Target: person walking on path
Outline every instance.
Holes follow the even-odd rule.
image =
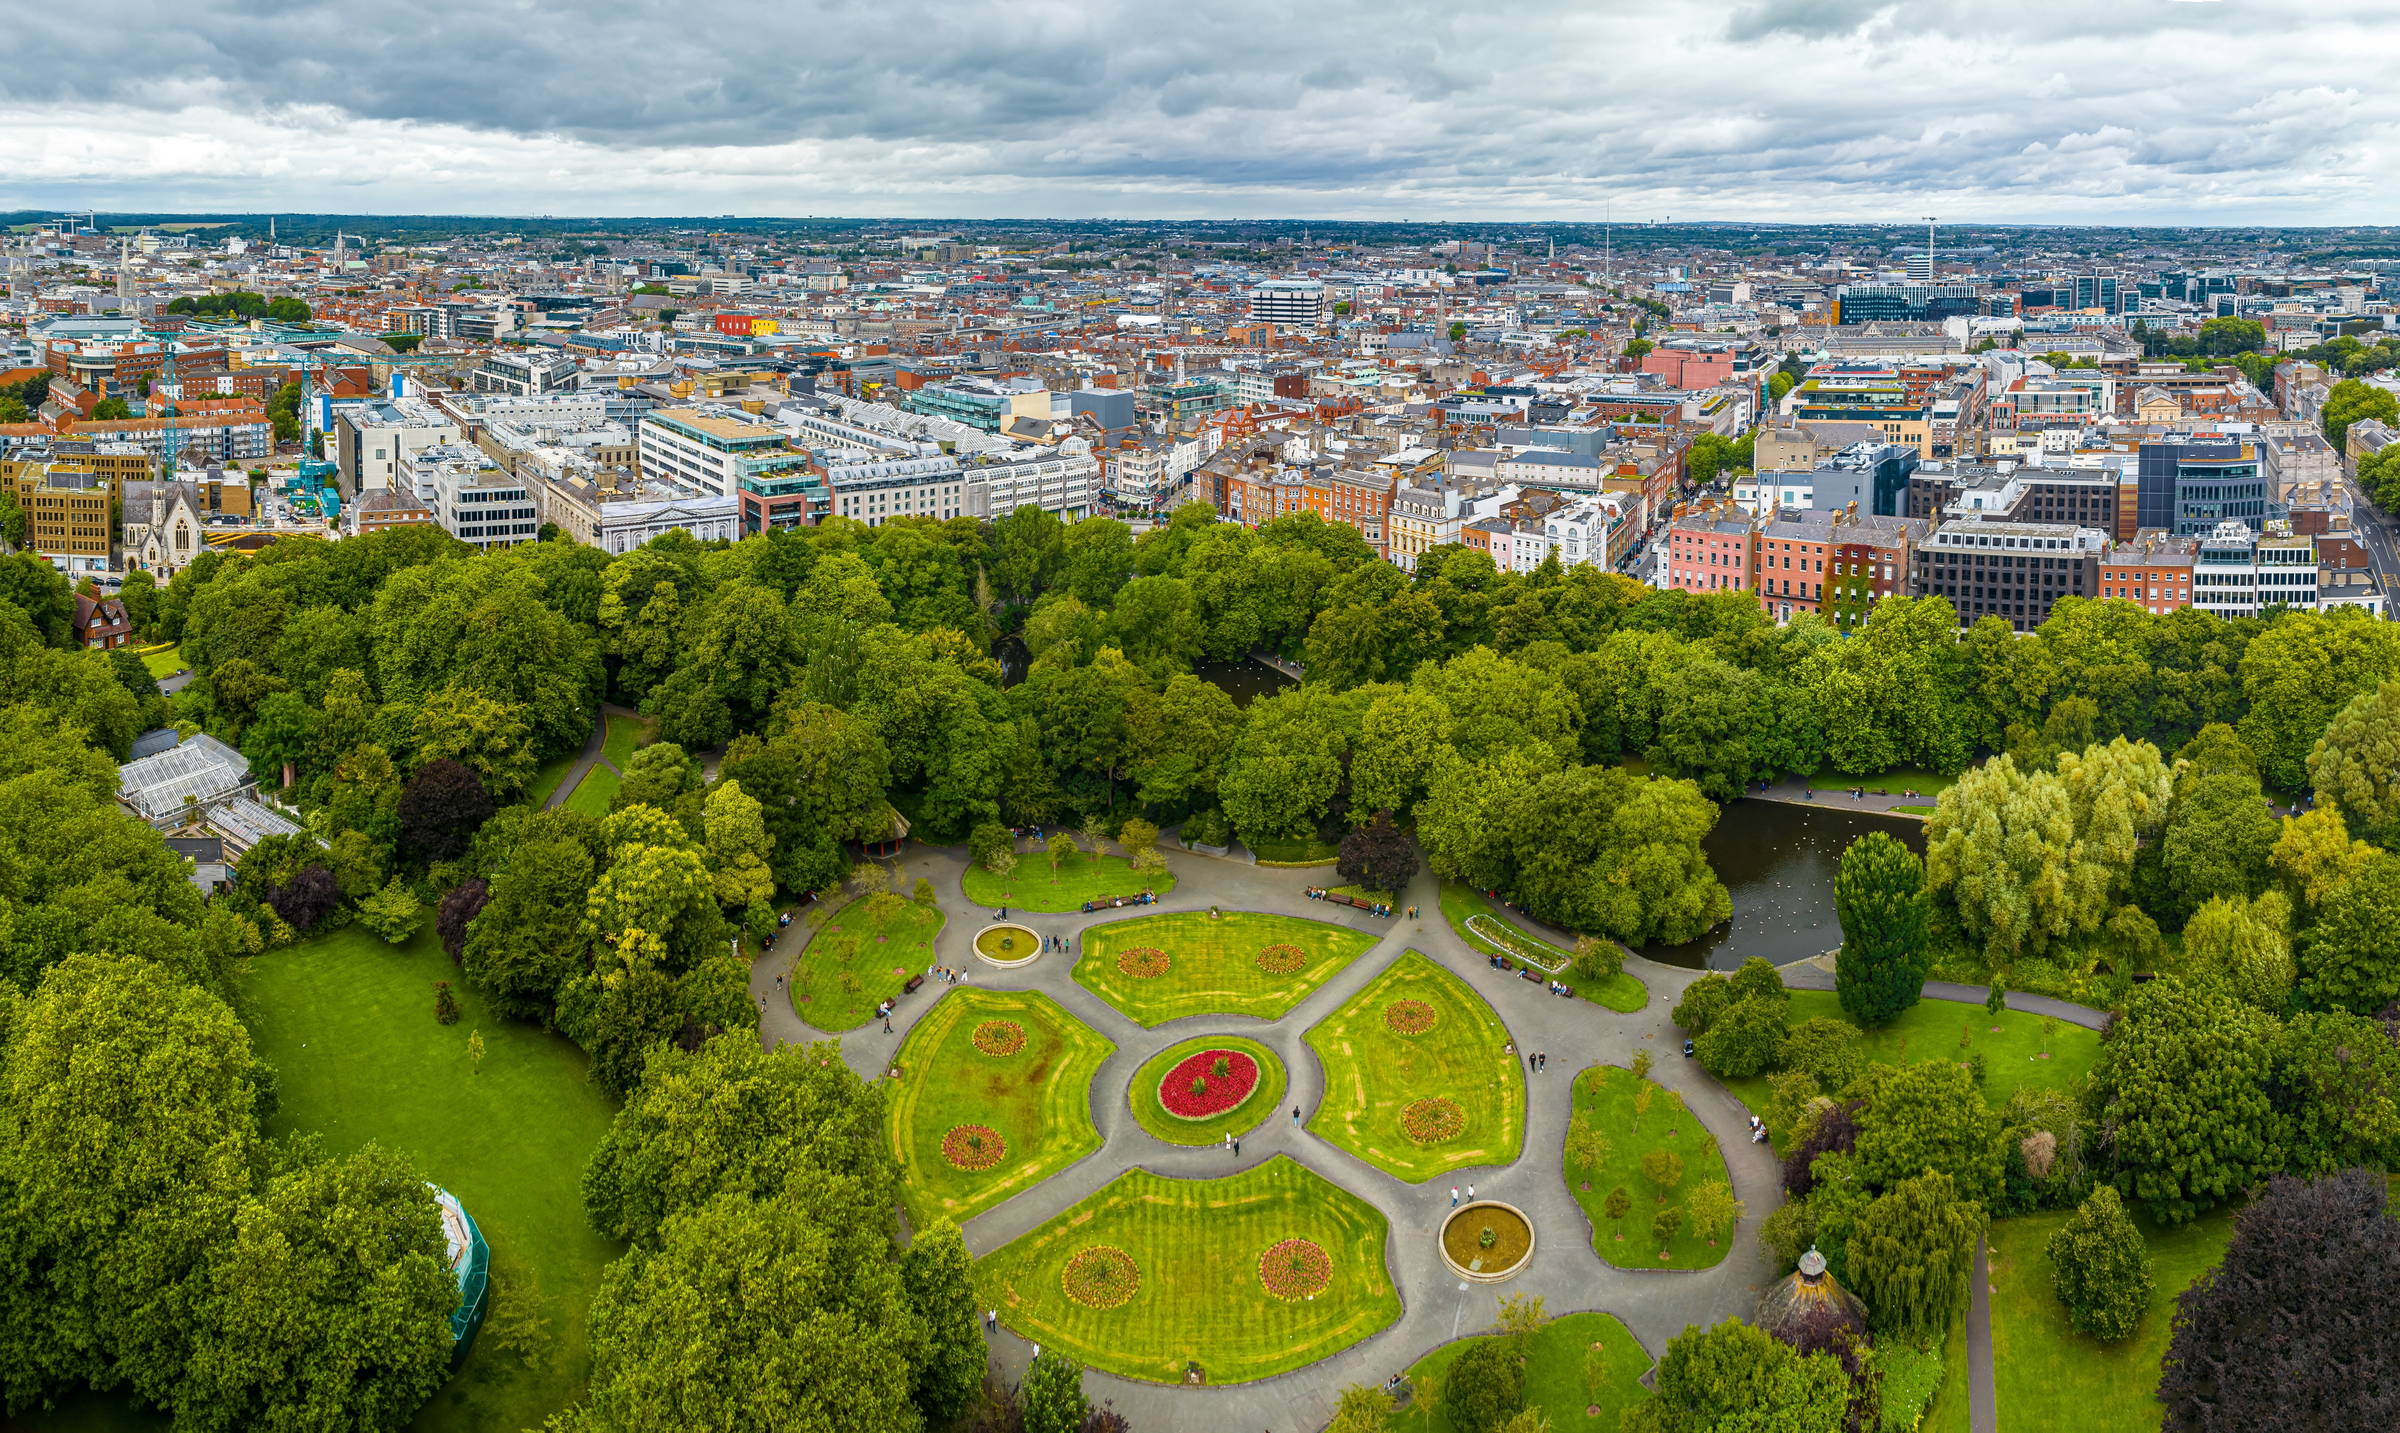
[[[884,1018],[883,1029],[883,1033],[894,1033],[888,1013]]]
[[[1233,1141],[1229,1132],[1224,1137],[1224,1146],[1230,1154],[1232,1149]]]
[[[1238,1139],[1232,1141],[1232,1153],[1237,1162],[1240,1154],[1240,1143]]]
[[[1474,1201],[1475,1197],[1475,1193],[1474,1186],[1471,1184],[1467,1186],[1466,1195],[1467,1199],[1470,1203]]]
[[[1291,1112],[1294,1124],[1297,1126],[1300,1120],[1300,1110],[1296,1105]]]
[[[1451,1191],[1451,1208],[1456,1209],[1459,1202],[1459,1192],[1458,1188],[1454,1186]]]

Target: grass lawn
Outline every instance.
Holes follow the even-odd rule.
[[[175,645],[141,653],[141,659],[151,678],[162,680],[185,668],[186,662],[180,651],[180,646]]]
[[[2072,1218],[2072,1210],[2050,1211],[1993,1222],[1988,1238],[1996,1409],[1999,1428],[2007,1431],[2065,1429],[2148,1433],[2159,1426],[2163,1412],[2155,1399],[2175,1298],[2221,1260],[2233,1234],[2233,1210],[2221,1208],[2177,1230],[2161,1230],[2141,1211],[2134,1214],[2153,1260],[2154,1293],[2148,1309],[2132,1336],[2112,1345],[2073,1330],[2054,1290],[2054,1271],[2045,1249],[2050,1236]]]
[[[1168,1143],[1192,1146],[1219,1144],[1229,1134],[1239,1138],[1280,1112],[1287,1078],[1279,1059],[1262,1043],[1238,1037],[1198,1037],[1175,1044],[1144,1063],[1133,1077],[1128,1096],[1134,1118],[1145,1131]],[[1246,1101],[1232,1110],[1202,1120],[1188,1120],[1169,1114],[1157,1098],[1163,1076],[1187,1057],[1212,1049],[1240,1051],[1259,1061],[1261,1082]]]
[[[1469,918],[1479,916],[1500,922],[1507,938],[1533,948],[1546,961],[1571,964],[1573,954],[1531,935],[1509,920],[1504,912],[1477,891],[1453,881],[1443,881],[1441,888],[1441,912],[1456,936],[1472,948],[1486,955],[1498,954],[1524,963],[1521,950],[1491,941],[1468,927]],[[1595,988],[1570,980],[1579,998],[1589,999],[1621,1013],[1641,1010],[1648,1002],[1647,987],[1636,977],[1621,971]]]
[[[836,1034],[867,1024],[880,1001],[899,996],[909,976],[936,964],[934,942],[946,919],[939,909],[903,899],[891,917],[879,923],[867,918],[862,897],[833,912],[825,925],[815,931],[794,961],[788,986],[794,1010],[807,1025]],[[786,927],[785,940],[801,928]]]
[[[1942,1377],[1921,1417],[1915,1433],[1971,1433],[1965,1319],[1963,1314],[1952,1321],[1942,1347]]]
[[[1925,816],[1935,814],[1937,807],[1930,805],[1901,804],[1890,808],[1893,812]]]
[[[1623,1413],[1651,1396],[1639,1381],[1653,1359],[1614,1316],[1587,1311],[1554,1318],[1535,1335],[1527,1359],[1524,1391],[1527,1406],[1541,1411],[1554,1433],[1616,1433]],[[1438,1388],[1450,1367],[1477,1338],[1457,1340],[1432,1351],[1409,1368],[1407,1376],[1415,1389]],[[1395,1429],[1408,1433],[1476,1433],[1458,1428],[1438,1404],[1430,1421],[1408,1412],[1393,1419]],[[1606,1377],[1595,1395],[1586,1382],[1587,1358],[1594,1342],[1601,1345]]]
[[[1349,1347],[1397,1321],[1402,1307],[1385,1270],[1386,1221],[1372,1207],[1286,1157],[1278,1156],[1242,1173],[1215,1180],[1170,1180],[1136,1169],[978,1262],[978,1282],[1008,1328],[1030,1340],[1066,1351],[1092,1367],[1136,1379],[1181,1383],[1188,1362],[1197,1362],[1212,1385],[1244,1382],[1299,1368]],[[1062,1280],[1069,1258],[1092,1245],[1111,1246],[1132,1258],[1139,1285],[1115,1308],[1095,1308],[1066,1298]],[[1331,1263],[1328,1284],[1313,1298],[1285,1300],[1269,1293],[1259,1277],[1262,1254],[1294,1237],[1315,1243]]]
[[[1339,846],[1318,841],[1312,838],[1284,839],[1266,837],[1252,838],[1245,834],[1240,839],[1256,858],[1260,865],[1293,867],[1332,864],[1339,859]]]
[[[1816,790],[1845,790],[1861,786],[1871,794],[1879,793],[1895,796],[1912,791],[1929,805],[1958,779],[1917,768],[1898,768],[1878,774],[1855,774],[1839,772],[1828,768],[1809,777],[1809,786]]]
[[[537,808],[546,806],[550,797],[577,760],[578,751],[555,757],[541,764],[528,787],[524,800]]]
[[[623,1251],[591,1228],[581,1199],[582,1170],[615,1114],[612,1104],[587,1077],[585,1056],[562,1036],[493,1016],[441,951],[428,923],[412,941],[395,948],[357,926],[247,962],[243,978],[258,1048],[278,1073],[281,1106],[269,1132],[307,1131],[322,1136],[328,1153],[344,1153],[370,1142],[411,1155],[423,1177],[457,1194],[492,1246],[496,1284],[492,1313],[464,1367],[421,1411],[411,1426],[425,1431],[532,1427],[580,1394],[589,1372],[585,1317],[605,1264]],[[494,1334],[511,1299],[537,1300],[550,1332],[548,1356],[533,1370],[498,1346]],[[449,1027],[433,1019],[433,980],[451,979],[462,1017]],[[487,1048],[479,1070],[472,1069],[465,1046],[479,1032]]]
[[[933,1009],[912,1029],[897,1058],[902,1074],[889,1096],[891,1144],[903,1170],[903,1196],[913,1228],[922,1230],[944,1214],[960,1223],[1062,1170],[1102,1144],[1090,1116],[1088,1083],[1115,1046],[1037,992],[998,992],[963,984],[947,988]],[[1005,1139],[1009,1155],[998,1167],[978,1173],[963,1172],[942,1158],[941,1145],[945,1133],[962,1124],[984,1124]],[[975,1047],[974,1032],[986,1021],[1011,1021],[1023,1030],[1023,1045],[1011,1054],[994,1057]]]
[[[1512,1163],[1521,1150],[1527,1113],[1522,1058],[1509,1050],[1509,1032],[1488,1004],[1456,976],[1413,950],[1408,952],[1305,1037],[1325,1069],[1326,1095],[1308,1128],[1322,1138],[1404,1181],[1420,1183],[1462,1166]],[[1414,1103],[1430,1097],[1446,1098],[1464,1113],[1463,1131],[1450,1140],[1423,1146],[1404,1134],[1401,1113]],[[1422,1034],[1404,1035],[1387,1024],[1386,1011],[1401,1000],[1421,1001],[1435,1012],[1433,1025]]]
[[[1147,1028],[1190,1015],[1221,1013],[1277,1020],[1315,988],[1378,942],[1378,934],[1290,916],[1229,911],[1213,919],[1206,911],[1141,916],[1091,928],[1081,938],[1083,952],[1072,971],[1075,980]],[[1171,965],[1164,975],[1143,978],[1126,974],[1117,965],[1118,954],[1134,946],[1165,950]],[[1281,975],[1260,969],[1256,962],[1264,947],[1289,943],[1306,952],[1306,962],[1300,971]]]
[[[602,757],[621,773],[627,768],[636,750],[651,743],[655,738],[657,723],[656,719],[610,713],[606,717],[606,733]]]
[[[1731,1251],[1733,1231],[1719,1230],[1714,1245],[1697,1234],[1688,1217],[1666,1246],[1669,1258],[1659,1259],[1659,1246],[1650,1234],[1650,1220],[1662,1209],[1682,1206],[1701,1185],[1729,1178],[1715,1139],[1689,1114],[1677,1092],[1649,1081],[1655,1091],[1649,1112],[1637,1121],[1634,1105],[1638,1084],[1629,1070],[1601,1064],[1579,1074],[1575,1079],[1574,1109],[1585,1114],[1595,1130],[1611,1144],[1608,1156],[1593,1170],[1561,1169],[1569,1188],[1593,1228],[1593,1248],[1605,1260],[1619,1267],[1689,1269],[1715,1266]],[[1642,1174],[1641,1157],[1654,1147],[1671,1150],[1683,1157],[1684,1174],[1660,1203],[1657,1190]],[[1605,1214],[1606,1195],[1623,1185],[1634,1201],[1621,1230]]]
[[[2018,1086],[2066,1089],[2093,1067],[2101,1050],[2098,1033],[2060,1020],[2045,1044],[2051,1059],[2039,1058],[2045,1047],[2041,1016],[2009,1009],[1995,1019],[1978,1004],[1922,999],[1884,1027],[1863,1033],[1862,1048],[1867,1059],[1895,1065],[1937,1059],[1962,1061],[1980,1050],[1988,1062],[1983,1089],[1988,1104],[2002,1106]],[[1792,990],[1788,1020],[1795,1025],[1815,1017],[1846,1019],[1834,991]],[[1774,1097],[1766,1076],[1723,1081],[1752,1112],[1767,1118]],[[1780,1151],[1785,1131],[1771,1124],[1770,1131]],[[1962,1026],[1969,1032],[1970,1042],[1963,1050],[1959,1043]]]
[[[608,813],[610,804],[621,784],[619,776],[602,766],[594,765],[578,783],[564,803],[565,808],[603,819]]]
[[[1389,908],[1397,908],[1400,904],[1397,893],[1370,889],[1360,884],[1327,888],[1330,895],[1364,899],[1381,904]]]
[[[1022,854],[1012,878],[1005,883],[979,865],[969,865],[961,882],[968,901],[987,908],[1008,907],[1023,911],[1056,913],[1079,910],[1086,901],[1136,895],[1149,888],[1162,896],[1172,891],[1176,883],[1171,872],[1152,878],[1134,874],[1129,857],[1105,856],[1095,860],[1080,848],[1077,854],[1063,858],[1054,874],[1045,853]]]

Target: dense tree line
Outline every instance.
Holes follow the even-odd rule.
[[[447,1376],[457,1295],[432,1194],[407,1159],[371,1147],[335,1160],[305,1139],[267,1139],[262,1128],[275,1109],[274,1074],[255,1053],[237,1005],[231,962],[258,949],[258,927],[226,905],[204,906],[182,858],[115,806],[116,762],[136,732],[173,714],[137,660],[47,644],[49,586],[11,557],[7,598],[0,603],[0,906],[7,965],[0,987],[0,1302],[6,1311],[6,1404],[13,1415],[89,1390],[112,1391],[171,1413],[176,1428],[399,1427]],[[12,599],[29,594],[40,619]]]

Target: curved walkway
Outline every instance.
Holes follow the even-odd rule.
[[[595,716],[593,729],[578,754],[575,762],[552,791],[545,803],[545,810],[561,807],[595,765],[607,765],[602,756],[606,738],[606,708]]]
[[[1438,881],[1421,873],[1401,902],[1418,904],[1420,920],[1380,919],[1305,897],[1312,872],[1274,872],[1169,848],[1179,886],[1155,907],[1048,915],[1011,909],[1011,920],[1078,941],[1086,928],[1139,915],[1220,907],[1299,916],[1378,933],[1378,943],[1274,1023],[1236,1016],[1195,1016],[1146,1030],[1071,979],[1074,954],[1051,953],[1025,968],[1000,972],[973,959],[971,937],[994,913],[963,898],[964,851],[911,846],[896,863],[905,879],[931,878],[949,919],[937,944],[937,963],[967,968],[972,985],[1040,991],[1117,1045],[1090,1085],[1091,1115],[1104,1143],[1097,1152],[964,1225],[970,1250],[985,1254],[1099,1190],[1129,1166],[1181,1178],[1216,1177],[1284,1153],[1372,1205],[1388,1219],[1387,1268],[1404,1306],[1399,1320],[1376,1335],[1304,1369],[1248,1383],[1187,1389],[1091,1373],[1088,1388],[1143,1428],[1311,1430],[1329,1421],[1344,1384],[1379,1384],[1453,1336],[1491,1327],[1499,1293],[1541,1294],[1551,1314],[1598,1309],[1617,1315],[1653,1355],[1686,1326],[1749,1312],[1771,1271],[1754,1233],[1781,1198],[1780,1165],[1769,1150],[1746,1141],[1747,1110],[1695,1064],[1676,1057],[1680,1038],[1667,1015],[1697,972],[1631,959],[1627,968],[1649,986],[1650,1003],[1633,1015],[1548,995],[1542,986],[1494,970],[1440,919]],[[1559,1061],[1529,1082],[1524,1152],[1509,1165],[1469,1168],[1421,1185],[1406,1184],[1322,1141],[1303,1127],[1323,1096],[1323,1075],[1302,1036],[1412,947],[1458,975],[1493,1007],[1520,1051],[1546,1051]],[[1654,1053],[1653,1080],[1676,1091],[1719,1142],[1745,1215],[1721,1264],[1702,1271],[1619,1270],[1600,1259],[1561,1169],[1573,1075],[1592,1063],[1626,1064],[1644,1046]],[[1171,1043],[1216,1033],[1239,1033],[1275,1049],[1291,1081],[1287,1106],[1244,1139],[1238,1162],[1221,1147],[1171,1147],[1142,1131],[1129,1112],[1128,1086],[1139,1064]],[[1536,1224],[1541,1248],[1533,1266],[1510,1283],[1463,1292],[1441,1267],[1433,1240],[1453,1183],[1516,1204]],[[864,1076],[886,1070],[909,1030],[950,987],[931,984],[901,1001],[890,1036],[873,1024],[843,1036],[843,1057]],[[767,1002],[760,1037],[771,1044],[831,1038],[801,1022],[774,984],[796,955],[798,944],[755,964],[751,990]],[[1004,1330],[991,1343],[1010,1376],[1022,1376],[1031,1345]]]

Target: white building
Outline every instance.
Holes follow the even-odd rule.
[[[401,398],[369,401],[337,410],[329,443],[336,464],[342,493],[347,496],[390,487],[398,480],[403,463],[423,450],[461,442],[462,428],[446,413],[423,399]]]
[[[956,459],[945,456],[879,459],[828,466],[827,479],[832,496],[831,512],[874,527],[894,517],[911,516],[944,519],[963,515],[967,501],[967,482]]]
[[[1267,279],[1250,289],[1248,295],[1250,316],[1253,320],[1313,329],[1323,322],[1326,304],[1325,285],[1314,279]]]
[[[2256,615],[2262,608],[2278,605],[2311,610],[2318,606],[2318,568],[2313,537],[2292,535],[2287,523],[2271,522],[2267,533],[2254,533],[2245,523],[2229,519],[2201,540],[2193,569],[2192,605],[2217,616],[2228,618]]]
[[[536,500],[525,482],[501,469],[481,450],[468,444],[450,444],[411,455],[408,475],[416,493],[433,511],[437,523],[454,536],[485,550],[537,540],[541,519]]]

